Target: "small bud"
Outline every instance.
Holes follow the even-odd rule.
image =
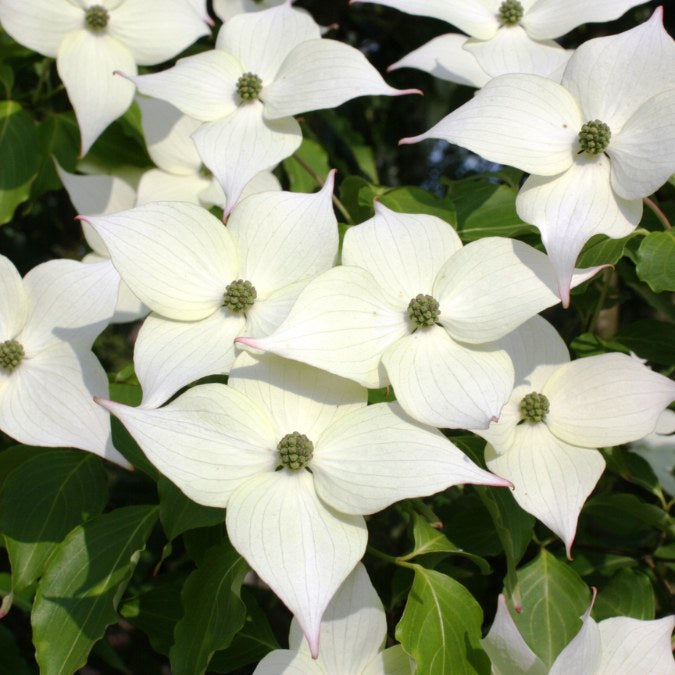
[[[236,85],[237,92],[242,102],[250,102],[257,99],[262,89],[262,81],[258,75],[248,72],[242,75],[237,82]]]
[[[314,446],[307,436],[296,431],[285,435],[278,444],[277,448],[279,453],[280,462],[283,467],[293,470],[298,470],[306,467],[310,460],[312,459]]]
[[[239,279],[231,282],[226,288],[224,295],[223,305],[235,313],[244,313],[247,309],[253,305],[257,297],[257,292],[251,282],[243,279]]]
[[[410,300],[407,310],[410,319],[417,327],[430,326],[434,324],[440,315],[440,309],[438,301],[430,295],[420,294]]]
[[[15,340],[8,340],[0,343],[0,370],[11,372],[17,367],[25,356],[25,352],[23,346]]]
[[[541,422],[549,411],[550,405],[547,397],[540,393],[532,392],[524,397],[521,401],[519,407],[520,412],[524,421],[532,423]]]
[[[500,6],[498,12],[499,20],[501,24],[506,26],[515,25],[522,19],[524,12],[522,4],[517,0],[504,0]]]
[[[93,5],[86,10],[85,19],[85,26],[91,31],[97,33],[103,31],[107,26],[109,19],[108,11],[102,5]]]
[[[588,122],[583,125],[579,133],[579,142],[582,151],[592,155],[597,155],[603,153],[609,144],[611,137],[611,132],[609,126],[597,119]]]

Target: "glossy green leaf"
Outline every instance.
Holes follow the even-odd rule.
[[[625,616],[641,620],[650,620],[655,618],[655,599],[653,586],[648,576],[640,570],[620,569],[610,580],[606,586],[599,588],[592,614],[597,621],[614,616]]]
[[[637,253],[638,260],[636,269],[638,277],[647,283],[652,290],[657,293],[665,291],[675,291],[675,250],[675,234],[670,230],[666,232],[652,232],[643,239]]]
[[[612,339],[615,342],[619,343],[628,350],[634,352],[640,357],[652,362],[668,366],[675,363],[675,326],[669,323],[652,319],[642,319],[623,326]],[[675,268],[671,271],[675,276]]]
[[[601,234],[591,237],[580,252],[576,267],[583,268],[606,264],[614,264],[623,256],[628,242],[633,238],[639,234],[631,233],[624,238],[614,239]]]
[[[12,89],[14,85],[14,71],[7,63],[0,63],[0,85],[2,93],[0,97],[4,99],[10,99],[11,97]]]
[[[658,478],[651,466],[644,458],[619,446],[602,450],[603,456],[607,462],[608,469],[620,475],[624,480],[638,485],[651,493],[663,502],[664,498],[659,482]]]
[[[294,192],[303,192],[307,193],[316,191],[319,187],[318,179],[324,181],[331,168],[327,154],[320,144],[311,139],[304,138],[301,145],[294,155],[284,160],[283,165],[289,179],[290,190]]]
[[[107,626],[116,621],[116,608],[121,595],[131,576],[139,555],[157,518],[157,508],[150,506],[131,506],[118,509],[92,519],[74,529],[54,553],[38,587],[32,614],[33,636],[37,660],[42,675],[66,675],[83,666],[94,642],[101,638]]]
[[[584,510],[584,517],[593,518],[598,527],[617,536],[621,536],[623,540],[632,540],[633,544],[637,544],[637,538],[640,534],[654,529],[675,534],[675,526],[665,511],[657,506],[644,502],[633,494],[612,493],[595,496],[586,503]]]
[[[379,197],[382,204],[395,211],[403,213],[419,213],[432,215],[442,219],[454,226],[457,220],[454,205],[450,199],[440,199],[430,192],[421,188],[413,186],[405,187],[395,188],[386,192]]]
[[[195,571],[189,576],[183,588],[181,596],[184,615],[176,625],[174,636],[174,644],[169,653],[173,675],[200,675],[204,673],[214,652],[228,647],[235,635],[244,625],[247,610],[240,597],[241,584],[248,569],[248,564],[232,547],[228,541],[209,550]]]
[[[415,659],[418,672],[427,675],[439,675],[486,674],[490,673],[490,661],[480,645],[483,613],[478,603],[464,586],[450,577],[439,572],[414,565],[415,575],[413,583],[403,615],[396,628],[396,638],[411,657]]]
[[[15,101],[0,101],[0,148],[2,148],[2,160],[0,164],[0,226],[11,220],[16,207],[29,197],[31,184],[35,177],[40,163],[40,151],[38,146],[36,128],[30,115]]]
[[[13,471],[4,483],[0,496],[0,527],[11,563],[14,589],[24,588],[37,579],[54,550],[72,528],[89,518],[102,512],[108,497],[107,478],[99,457],[76,450],[56,449],[35,456],[24,462]]]
[[[55,158],[63,168],[71,172],[75,171],[76,159],[80,149],[79,131],[76,119],[72,112],[51,115],[37,126],[37,132],[38,141],[41,151],[41,161],[37,176],[31,188],[31,196],[36,197],[47,191],[59,189],[62,185],[55,168],[53,158]]]
[[[378,188],[359,177],[355,176],[348,176],[342,182],[339,187],[340,199],[347,209],[355,223],[360,223],[374,216],[374,199],[380,192]]]
[[[557,559],[546,550],[542,550],[536,558],[518,571],[518,579],[521,592],[521,611],[512,615],[523,637],[533,651],[549,666],[581,627],[581,617],[590,604],[591,594],[587,586],[570,565]]]

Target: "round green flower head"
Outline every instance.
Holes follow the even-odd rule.
[[[16,368],[24,357],[25,353],[23,346],[15,340],[8,340],[0,343],[0,370],[11,372]]]
[[[250,102],[258,98],[262,88],[262,81],[258,75],[248,72],[242,75],[238,80],[236,84],[237,93],[243,102]]]
[[[293,470],[298,470],[304,468],[312,458],[314,446],[307,436],[296,431],[285,435],[278,444],[277,448],[279,453],[280,462],[283,467]]]
[[[581,150],[592,155],[597,155],[605,151],[611,139],[611,132],[608,125],[599,120],[595,120],[587,122],[583,125],[579,133],[579,141]]]
[[[522,4],[517,0],[504,0],[500,6],[498,12],[500,23],[503,25],[515,25],[522,19],[524,12]]]
[[[223,305],[235,313],[244,313],[247,309],[253,305],[257,297],[257,291],[249,280],[237,279],[229,284],[225,289]]]
[[[85,24],[88,29],[94,32],[99,32],[105,29],[108,23],[109,17],[108,11],[102,5],[93,5],[86,10],[85,19]]]
[[[541,393],[531,392],[524,397],[520,403],[519,409],[522,416],[523,420],[532,423],[541,422],[549,411],[550,406],[548,398]]]
[[[440,314],[440,307],[438,301],[430,295],[423,294],[419,294],[410,301],[407,310],[410,320],[418,327],[434,325]]]

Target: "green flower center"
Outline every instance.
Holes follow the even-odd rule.
[[[522,4],[517,0],[504,0],[500,6],[498,12],[499,20],[502,25],[515,25],[522,19],[524,12]]]
[[[293,470],[298,470],[306,467],[310,460],[312,459],[314,446],[307,436],[296,431],[285,435],[278,444],[277,448],[279,453],[280,462],[283,467]]]
[[[593,155],[597,155],[603,153],[609,144],[611,137],[611,132],[608,125],[599,120],[594,120],[588,122],[583,125],[579,133],[579,142],[582,151]]]
[[[226,287],[224,295],[223,305],[235,313],[244,313],[247,309],[253,305],[257,297],[256,290],[249,280],[238,279],[233,281]]]
[[[434,325],[440,314],[440,307],[438,301],[430,295],[423,294],[419,294],[410,300],[407,310],[410,320],[418,327]]]
[[[25,352],[23,346],[15,340],[8,340],[0,343],[0,370],[11,372],[16,368],[25,356]]]
[[[533,423],[540,422],[544,419],[550,408],[549,400],[543,394],[532,392],[524,397],[521,401],[519,407],[520,412],[524,421]]]
[[[258,75],[248,72],[242,75],[237,82],[236,87],[237,92],[242,102],[250,102],[257,99],[262,89],[262,81]]]
[[[93,5],[86,10],[85,19],[85,24],[88,29],[93,32],[100,32],[106,28],[109,20],[109,15],[107,10],[101,5]]]

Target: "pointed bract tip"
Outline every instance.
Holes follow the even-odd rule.
[[[424,94],[422,90],[415,88],[412,88],[408,89],[396,90],[396,95],[398,96],[412,94],[423,96],[424,96]]]
[[[498,423],[499,421],[499,417],[497,416],[492,416],[490,419],[491,422]]]
[[[306,638],[309,646],[310,652],[312,659],[316,660],[319,655],[319,631],[318,627],[313,634],[305,633]]]
[[[328,173],[321,191],[325,190],[332,194],[334,190],[335,177],[337,172],[337,168],[332,168]]]
[[[235,344],[243,345],[249,347],[256,349],[263,349],[255,338],[244,336],[240,336],[234,339]]]
[[[133,81],[131,76],[128,76],[127,74],[120,70],[115,70],[114,72],[113,70],[113,75],[116,75],[124,78],[130,81]]]
[[[495,474],[491,475],[495,477],[489,485],[497,487],[507,487],[511,489],[511,490],[515,490],[515,485],[509,480]]]
[[[415,136],[413,137],[407,137],[403,138],[398,141],[398,145],[403,145],[414,144],[420,141],[421,140],[423,140],[422,136]]]

